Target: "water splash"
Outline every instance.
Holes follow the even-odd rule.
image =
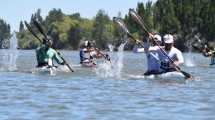
[[[195,67],[196,66],[194,60],[193,62],[192,57],[186,57],[185,61],[185,65],[188,67]],[[188,53],[188,56],[191,56],[191,53]]]
[[[192,55],[192,43],[193,39],[190,39],[187,43],[188,49],[188,53],[186,57],[185,55],[185,65],[188,67],[194,67],[195,65],[194,59]]]
[[[111,44],[108,44],[109,51],[112,52],[113,52],[114,48],[115,47]]]
[[[124,43],[120,45],[118,49],[117,56],[114,60],[113,58],[111,62],[113,63],[111,63],[106,61],[106,62],[99,64],[98,65],[97,70],[96,68],[96,73],[98,77],[105,78],[113,78],[113,77],[117,78],[121,78],[121,76],[123,65],[123,57],[124,57],[123,53],[124,47],[126,43]]]
[[[10,40],[10,48],[6,50],[1,51],[2,53],[1,60],[0,64],[1,66],[0,70],[3,71],[13,71],[17,70],[16,62],[18,55],[19,52],[17,50],[17,40],[16,35],[14,32],[13,35]]]

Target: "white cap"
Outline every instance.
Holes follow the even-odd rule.
[[[89,42],[90,41],[85,41],[85,47],[87,47]]]
[[[164,39],[164,43],[165,43],[169,44],[174,42],[173,36],[171,34],[167,34],[162,38]]]
[[[157,34],[152,37],[158,41],[161,41],[161,36]]]

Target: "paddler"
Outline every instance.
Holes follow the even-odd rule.
[[[80,49],[80,54],[79,52],[80,58],[80,63],[82,64],[86,64],[91,63],[96,64],[93,60],[94,58],[99,59],[104,57],[104,58],[109,60],[110,59],[108,55],[109,54],[105,54],[98,50],[97,48],[93,47],[92,43],[89,41],[85,41],[81,48]]]
[[[194,48],[203,54],[204,57],[211,57],[211,60],[210,65],[214,65],[215,63],[215,48],[212,50],[209,48],[207,43],[203,44],[202,43],[202,47],[199,47],[194,44],[192,45],[193,47]]]
[[[155,69],[159,72],[151,73],[154,74],[159,74],[169,72],[178,71],[179,68],[176,66],[182,65],[180,64],[184,63],[184,59],[181,51],[174,47],[174,39],[172,35],[171,34],[167,34],[163,37],[164,43],[164,47],[158,47],[160,48],[150,50],[149,47],[150,49],[149,45],[147,48],[147,43],[144,48],[150,52],[153,52],[157,54],[157,56],[153,58],[157,58],[158,61],[160,61],[160,69]],[[153,34],[149,34],[149,40],[153,40],[154,36]]]
[[[47,66],[51,67],[55,66],[53,64],[53,60],[55,60],[58,64],[63,65],[65,64],[63,60],[60,56],[58,52],[52,48],[53,44],[53,43],[50,37],[45,38],[43,39],[43,43],[38,49],[37,47],[36,54],[38,64],[37,67],[42,67]]]
[[[144,74],[144,75],[159,74],[160,74],[162,70],[161,70],[160,66],[161,67],[159,55],[157,51],[159,49],[158,45],[159,46],[161,47],[162,41],[161,36],[159,34],[155,34],[153,35],[152,33],[151,38],[147,39],[144,42],[144,50],[146,54],[147,60],[147,70]],[[148,39],[155,39],[154,40],[153,42],[152,40],[152,44],[150,47],[150,42],[151,40]],[[156,40],[157,44],[155,42]]]
[[[79,54],[80,58],[80,63],[83,64],[93,63],[93,58],[90,53],[90,50],[92,46],[90,42],[89,41],[85,41],[84,44],[85,45],[81,45]]]

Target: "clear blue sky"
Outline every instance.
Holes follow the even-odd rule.
[[[0,18],[5,20],[7,23],[11,25],[12,32],[14,30],[18,30],[20,21],[25,20],[29,21],[32,13],[35,13],[39,7],[42,11],[42,13],[43,19],[49,13],[47,12],[54,8],[60,8],[63,12],[67,14],[71,14],[76,12],[80,13],[82,17],[91,18],[93,18],[96,14],[99,9],[101,9],[105,10],[108,15],[112,17],[113,16],[117,16],[118,12],[121,12],[122,14],[123,15],[127,13],[129,8],[136,8],[138,2],[144,2],[144,3],[149,0],[1,0],[0,11]],[[157,1],[155,0],[150,0],[153,1]]]

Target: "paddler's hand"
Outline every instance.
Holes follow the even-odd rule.
[[[152,40],[153,40],[154,36],[152,33],[149,33],[149,39]]]
[[[136,39],[136,44],[138,44],[142,42],[138,39]]]
[[[107,54],[105,54],[105,59],[109,61],[110,61],[110,56]]]

